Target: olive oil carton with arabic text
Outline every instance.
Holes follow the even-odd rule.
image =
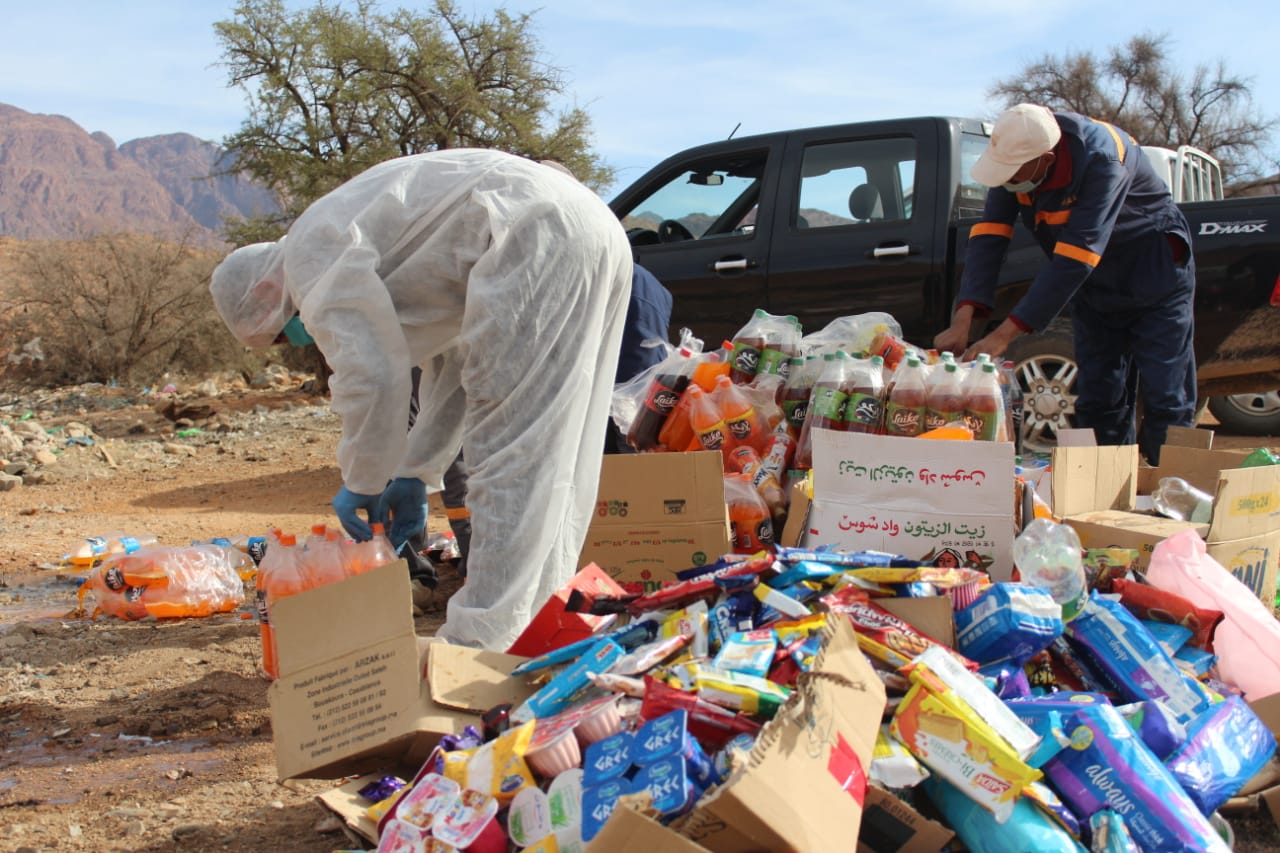
[[[941,566],[974,568],[988,572],[996,582],[1011,579],[1014,530],[1014,448],[1009,442],[931,440],[816,430],[813,439],[813,497],[800,539],[807,548],[830,544],[852,550],[880,550]]]

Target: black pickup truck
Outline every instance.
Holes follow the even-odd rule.
[[[712,346],[733,335],[756,308],[799,317],[807,334],[837,317],[869,311],[887,311],[899,321],[909,342],[926,346],[949,321],[960,278],[969,230],[980,218],[986,189],[972,181],[968,170],[986,146],[990,127],[977,119],[920,117],[802,129],[727,140],[690,149],[665,159],[616,196],[610,206],[626,228],[636,258],[674,293],[673,333],[686,326]],[[1195,202],[1181,205],[1192,228],[1197,269],[1196,336],[1200,398],[1249,393],[1275,398],[1280,376],[1280,196]],[[1010,351],[1027,394],[1024,430],[1030,446],[1051,445],[1073,411],[1075,373],[1068,316],[1063,316],[1042,334],[1021,337]],[[1025,290],[1044,258],[1029,233],[1019,225],[1002,273],[993,322],[999,322]],[[1280,433],[1280,413],[1261,412],[1251,423],[1258,433]]]

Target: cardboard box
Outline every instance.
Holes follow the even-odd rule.
[[[713,853],[751,853],[762,850],[847,850],[857,835],[868,791],[868,769],[885,702],[885,690],[862,651],[847,619],[832,618],[823,632],[823,643],[811,672],[772,721],[764,727],[744,766],[673,827]]]
[[[673,579],[676,572],[710,563],[733,549],[724,492],[722,456],[714,451],[606,455],[603,461],[596,507],[578,566],[594,562],[623,585],[634,585],[635,591],[655,589]]]
[[[614,621],[614,616],[599,616],[567,611],[565,606],[574,591],[580,592],[591,602],[598,596],[616,597],[624,594],[625,590],[615,582],[599,567],[592,562],[578,571],[569,582],[544,603],[524,630],[508,650],[509,654],[533,657],[586,638]]]
[[[857,846],[857,853],[934,853],[945,848],[954,836],[953,832],[941,823],[925,818],[907,803],[888,792],[871,786],[868,790]]]
[[[1055,513],[1075,529],[1085,548],[1121,547],[1139,550],[1138,570],[1145,571],[1155,545],[1164,538],[1191,527],[1205,539],[1207,552],[1249,587],[1264,602],[1274,601],[1280,564],[1280,466],[1245,468],[1219,467],[1238,464],[1248,452],[1216,451],[1167,444],[1162,452],[1161,476],[1179,476],[1214,496],[1214,511],[1208,525],[1179,521],[1148,513],[1134,513],[1140,482],[1136,447],[1057,448],[1053,457],[1053,500]]]
[[[854,549],[887,551],[931,563],[945,549],[960,563],[987,570],[994,580],[1009,580],[1012,570],[1014,479],[1013,445],[1004,442],[940,441],[817,430],[813,434],[813,496],[803,542],[807,546],[830,544]]]
[[[707,849],[660,823],[649,814],[643,804],[649,798],[630,795],[619,798],[617,806],[602,829],[585,847],[585,853],[680,853],[707,853]]]
[[[519,703],[533,690],[508,674],[523,658],[433,642],[425,645],[426,674],[423,678],[418,639],[415,635],[407,566],[400,561],[340,582],[282,599],[271,607],[282,676],[268,688],[278,778],[336,778],[403,764],[420,766],[441,736],[459,731],[487,709],[504,702]]]

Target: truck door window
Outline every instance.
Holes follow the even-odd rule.
[[[622,214],[622,222],[633,245],[639,245],[720,238],[751,233],[754,227],[766,154],[762,151],[753,153],[736,152],[721,159],[697,163],[673,176]]]
[[[955,196],[953,217],[959,219],[963,218],[980,217],[984,208],[987,188],[972,178],[971,169],[987,146],[989,138],[976,134],[966,133],[961,135],[959,152],[960,160],[958,191]]]
[[[798,207],[793,216],[797,228],[824,228],[911,219],[916,159],[916,143],[912,137],[900,137],[808,145],[804,152]]]

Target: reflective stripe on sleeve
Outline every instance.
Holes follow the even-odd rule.
[[[1054,253],[1080,262],[1092,268],[1097,266],[1101,260],[1101,256],[1086,249],[1061,242],[1055,243]]]
[[[993,236],[1002,237],[1006,239],[1011,239],[1013,235],[1014,226],[993,222],[981,222],[971,228],[970,237],[987,236]]]

